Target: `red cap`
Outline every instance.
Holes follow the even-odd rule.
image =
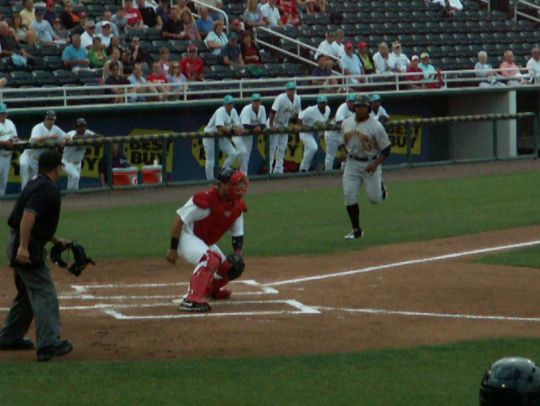
[[[84,12],[82,12],[79,14],[80,18],[87,18],[87,13],[83,11]]]
[[[46,3],[46,4],[48,7],[55,6],[55,0],[47,0]]]
[[[363,49],[363,48],[367,48],[367,43],[362,41],[362,43],[361,41],[358,45],[358,48]]]
[[[188,52],[193,52],[198,50],[197,46],[194,44],[190,44],[188,47]]]
[[[234,19],[232,23],[232,25],[236,26],[240,26],[241,25],[241,21],[238,19]]]
[[[353,48],[353,46],[352,42],[346,42],[345,45],[346,48]]]

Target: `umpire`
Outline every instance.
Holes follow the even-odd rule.
[[[38,162],[38,175],[27,184],[17,200],[8,220],[11,232],[7,250],[10,264],[14,271],[15,283],[18,292],[0,333],[0,350],[27,350],[35,347],[30,339],[23,337],[29,328],[34,316],[36,320],[37,359],[41,362],[49,360],[53,357],[68,354],[74,348],[70,342],[59,338],[60,328],[59,308],[56,290],[49,270],[46,264],[45,244],[50,241],[54,244],[67,244],[65,240],[55,237],[60,212],[61,200],[60,191],[56,183],[60,179],[62,171],[62,154],[56,150],[47,150],[40,155]]]

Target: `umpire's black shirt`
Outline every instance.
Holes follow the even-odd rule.
[[[59,220],[61,202],[60,189],[52,180],[45,175],[40,174],[28,183],[18,198],[8,220],[8,225],[12,228],[15,233],[19,233],[20,224],[25,210],[33,211],[36,215],[36,219],[31,232],[31,237],[43,245],[51,239],[55,235]]]

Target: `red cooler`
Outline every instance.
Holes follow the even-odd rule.
[[[162,181],[162,166],[158,165],[147,165],[142,167],[142,173],[143,183],[146,184],[152,184],[161,183]]]
[[[127,168],[112,168],[113,180],[113,185],[118,186],[129,186],[138,184],[138,167],[131,167]]]

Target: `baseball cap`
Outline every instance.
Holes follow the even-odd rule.
[[[354,102],[358,99],[357,98],[356,94],[348,94],[346,97],[346,101],[350,101]]]
[[[194,44],[190,44],[188,47],[188,52],[196,52],[198,49],[196,45]]]
[[[367,48],[367,43],[363,41],[358,44],[358,48],[363,49],[363,48]]]
[[[253,95],[252,93],[251,100],[254,101],[260,101],[261,99],[261,94],[259,93],[254,93]]]
[[[411,58],[411,60],[419,60],[420,59],[418,55],[413,55]]]
[[[57,119],[56,118],[56,114],[54,110],[48,110],[46,113],[45,118]]]
[[[62,154],[58,151],[54,149],[48,149],[43,152],[39,157],[38,161],[38,165],[39,171],[50,171],[56,168],[62,164]]]
[[[381,99],[380,95],[376,94],[372,95],[371,95],[370,99],[372,103],[373,102],[381,101]]]
[[[345,48],[349,48],[352,49],[353,47],[353,46],[352,42],[346,42],[345,44]]]
[[[395,40],[392,44],[392,47],[400,47],[401,45],[401,43],[400,42],[396,40],[396,42]]]
[[[78,118],[76,121],[76,126],[86,126],[87,124],[85,119],[83,118]]]
[[[317,103],[328,103],[328,99],[326,95],[319,95],[317,98]]]
[[[232,23],[233,26],[239,26],[241,25],[241,21],[238,19],[234,19]]]
[[[226,95],[223,100],[223,105],[232,104],[235,102],[235,98],[234,97],[230,95]]]
[[[108,21],[104,21],[102,24],[102,27],[110,27],[110,23]]]
[[[48,7],[53,6],[55,6],[56,2],[55,4],[55,0],[47,0],[46,3],[46,4]]]
[[[7,113],[7,105],[4,103],[0,103],[0,114],[4,114]]]
[[[421,54],[420,57],[422,59],[427,58],[425,57],[429,57],[429,54],[426,52],[425,52]]]
[[[296,84],[293,82],[287,82],[286,86],[285,87],[286,90],[295,90],[296,88]]]
[[[35,8],[35,14],[38,15],[42,16],[44,15],[46,10],[44,9],[46,8],[40,7],[39,8]]]
[[[81,19],[87,18],[87,13],[83,11],[83,12],[80,13],[79,16]]]
[[[95,27],[95,22],[92,20],[90,20],[86,22],[85,27],[86,28],[90,28]]]

